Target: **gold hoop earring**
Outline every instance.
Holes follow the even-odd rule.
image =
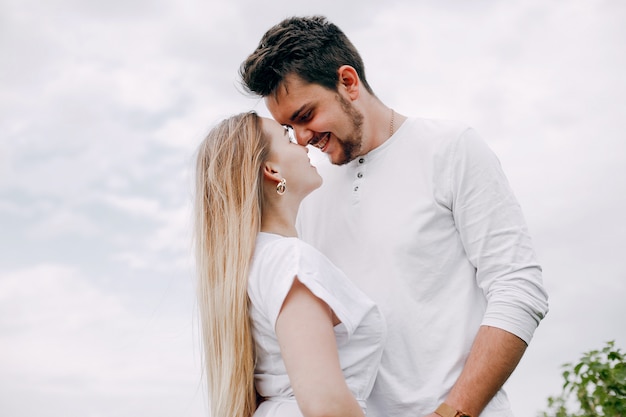
[[[286,179],[283,178],[277,185],[276,190],[278,195],[283,195],[286,191]]]

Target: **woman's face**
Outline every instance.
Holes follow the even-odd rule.
[[[309,159],[307,147],[298,144],[292,134],[283,126],[271,119],[267,118],[263,118],[262,123],[263,129],[266,135],[270,140],[270,153],[268,161],[278,177],[286,180],[287,193],[296,193],[303,197],[319,187],[322,183],[322,179]]]

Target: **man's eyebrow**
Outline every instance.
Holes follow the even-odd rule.
[[[295,121],[308,105],[308,103],[303,105],[295,111],[293,112],[290,118],[290,121]]]

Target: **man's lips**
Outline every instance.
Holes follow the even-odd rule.
[[[309,144],[318,148],[321,150],[326,146],[330,139],[330,133],[327,133],[323,135],[318,137],[313,138],[309,143]]]

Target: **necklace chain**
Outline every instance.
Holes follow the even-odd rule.
[[[394,119],[395,113],[393,109],[391,109],[391,113],[390,130],[390,137],[393,136],[394,132]]]

